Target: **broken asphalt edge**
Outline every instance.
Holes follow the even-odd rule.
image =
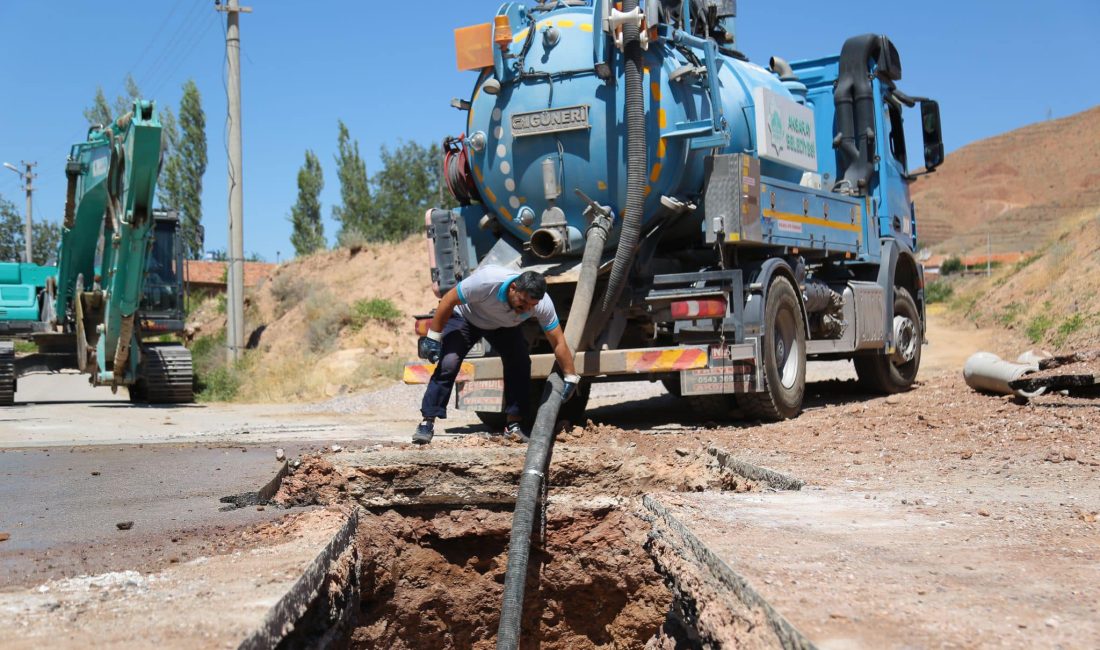
[[[659,565],[663,565],[662,572],[675,583],[672,588],[681,601],[687,600],[692,603],[689,623],[696,634],[720,647],[726,643],[736,643],[736,638],[725,638],[729,633],[718,621],[730,621],[751,627],[755,612],[761,612],[772,632],[774,642],[786,650],[816,650],[816,646],[773,607],[751,586],[745,578],[736,572],[651,494],[643,495],[642,504],[651,515],[642,514],[653,526],[650,536],[651,540],[660,540],[678,556],[680,566],[672,566],[670,561],[662,561],[660,554],[649,547],[650,554]],[[684,562],[695,574],[694,578],[684,575]],[[724,602],[726,594],[731,594],[738,602]],[[727,610],[715,612],[715,608]]]
[[[707,450],[723,468],[740,475],[748,480],[765,483],[771,488],[778,490],[799,490],[806,484],[802,480],[779,472],[736,459],[729,451],[711,445]]]
[[[331,642],[352,621],[358,598],[359,557],[355,547],[355,538],[362,508],[356,507],[347,511],[345,521],[293,585],[268,611],[259,627],[251,632],[238,646],[240,650],[266,650],[275,648],[285,641],[302,642],[311,636],[309,645],[325,646],[324,636]],[[310,630],[300,626],[312,607],[326,598],[334,602],[323,602],[327,607],[324,630]],[[349,593],[336,593],[335,585],[329,583],[342,573],[350,578],[347,582]]]

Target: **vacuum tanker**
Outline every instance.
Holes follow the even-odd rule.
[[[584,305],[577,368],[586,381],[661,380],[671,392],[763,419],[793,418],[801,410],[808,359],[853,359],[861,382],[874,391],[895,392],[910,388],[918,370],[925,326],[922,269],[916,259],[917,223],[908,188],[919,174],[911,171],[903,125],[910,108],[919,108],[926,174],[944,159],[937,102],[902,93],[900,53],[885,35],[865,34],[838,41],[839,54],[787,63],[779,50],[767,62],[753,62],[737,49],[734,0],[672,0],[613,3],[606,0],[560,0],[536,4],[506,3],[483,23],[455,30],[457,67],[477,74],[469,97],[451,100],[465,115],[465,129],[444,141],[443,175],[454,204],[431,210],[425,215],[433,285],[441,294],[485,262],[544,273],[567,329],[586,264],[594,267],[591,309]],[[487,423],[501,421],[501,365],[484,343],[469,356],[458,386],[458,407],[476,410]],[[554,359],[533,331],[533,371],[537,379],[550,376]],[[420,360],[406,365],[406,382],[425,382],[433,368]],[[586,385],[571,406],[583,409]]]

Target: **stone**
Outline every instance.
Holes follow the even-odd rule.
[[[342,451],[343,450],[342,446],[341,446],[337,444],[333,444],[331,447],[331,451],[334,453],[338,453]]]
[[[1077,455],[1075,451],[1071,450],[1064,450],[1062,453],[1063,459],[1069,461],[1077,461]]]
[[[962,452],[961,457],[962,459],[967,460],[971,459],[973,457],[973,453],[971,450],[967,450]]]
[[[690,452],[687,449],[683,448],[677,448],[674,450],[676,454],[682,457],[684,457],[688,456]]]
[[[990,516],[990,512],[984,508],[980,508],[977,512],[980,516],[984,517],[988,517]]]
[[[116,523],[116,527],[120,530],[128,530],[132,529],[134,522],[132,521],[125,521]]]
[[[100,476],[101,474],[101,472],[97,471],[92,471],[91,474],[93,476]]]
[[[6,541],[10,539],[11,536],[10,533],[0,533],[0,542]]]
[[[281,448],[277,448],[275,451],[275,456],[276,460],[280,462],[285,460],[285,451]]]
[[[1057,450],[1051,450],[1045,458],[1045,461],[1057,464],[1063,462],[1063,456],[1061,452]]]
[[[900,396],[896,395],[891,395],[885,399],[886,404],[894,405],[899,404],[901,400]]]

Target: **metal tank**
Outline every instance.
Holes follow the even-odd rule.
[[[464,139],[473,183],[486,211],[509,233],[525,243],[535,237],[533,251],[543,257],[581,254],[587,220],[582,211],[589,205],[575,190],[611,210],[618,226],[627,198],[627,134],[624,115],[624,69],[612,38],[603,29],[604,21],[622,15],[601,0],[589,3],[557,2],[551,10],[532,9],[516,3],[502,4],[494,25],[494,66],[483,70],[473,90]],[[666,206],[698,198],[704,183],[704,157],[715,154],[755,151],[754,89],[763,88],[788,99],[804,103],[804,87],[797,82],[781,81],[775,74],[708,39],[695,39],[681,32],[679,42],[669,38],[649,39],[644,55],[644,94],[647,172],[642,226],[661,213],[662,196]],[[765,160],[760,171],[767,176],[798,183],[803,171]],[[646,2],[647,31],[657,37],[659,2]],[[614,229],[606,245],[615,246],[618,232]]]

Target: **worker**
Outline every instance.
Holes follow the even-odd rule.
[[[442,296],[431,321],[427,335],[421,342],[423,356],[437,365],[424,394],[421,411],[423,418],[411,440],[417,444],[429,444],[434,436],[434,420],[446,417],[446,407],[463,360],[471,348],[483,337],[500,355],[504,372],[505,435],[516,439],[527,440],[521,424],[529,403],[531,368],[528,342],[522,331],[521,324],[533,315],[549,340],[559,367],[563,373],[564,383],[561,395],[563,402],[573,397],[580,379],[575,370],[572,352],[566,342],[543,276],[533,271],[518,273],[496,265],[484,265]]]

